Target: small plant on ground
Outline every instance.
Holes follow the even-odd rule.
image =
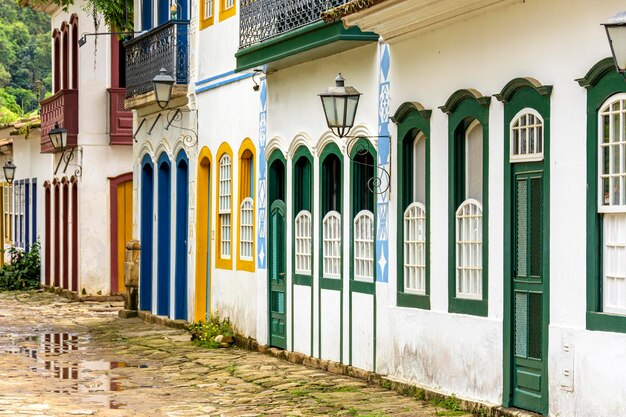
[[[445,417],[461,416],[467,414],[467,413],[461,406],[459,399],[453,395],[449,397],[444,397],[434,398],[430,400],[431,404],[436,407],[440,407],[445,409],[448,411],[437,411],[436,414],[438,416],[447,416]]]
[[[216,336],[220,335],[227,336],[234,336],[234,331],[229,319],[230,318],[222,318],[217,311],[209,317],[208,321],[199,321],[190,325],[191,339],[196,345],[213,349],[220,347],[220,343],[215,341]]]
[[[40,284],[40,255],[39,257],[40,244],[37,242],[30,246],[28,252],[22,249],[11,247],[7,250],[10,256],[10,263],[7,263],[0,267],[0,291],[30,290],[39,288]]]

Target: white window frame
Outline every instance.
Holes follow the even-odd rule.
[[[597,174],[598,188],[598,213],[622,213],[626,212],[626,130],[624,118],[626,118],[626,93],[620,93],[612,96],[603,103],[598,112],[598,136],[597,140],[598,148],[598,170]],[[609,145],[618,147],[621,151],[619,160],[620,164],[620,169],[618,173],[611,174],[614,158],[609,158],[610,165],[608,174],[603,172],[603,148],[608,146],[603,143],[604,132],[603,129],[603,116],[616,113],[620,115],[618,122],[620,131],[618,142],[608,142]],[[623,204],[613,204],[609,196],[609,204],[604,204],[605,200],[603,182],[604,177],[608,178],[613,177],[617,177],[619,190],[619,199]],[[610,108],[614,102],[620,102],[620,110],[617,112],[610,111],[605,111],[606,107]],[[609,133],[610,139],[613,135],[612,124],[609,124],[610,128]]]
[[[299,275],[312,275],[312,216],[310,212],[306,210],[302,210],[297,215],[294,222],[295,262],[295,273]]]
[[[411,294],[426,295],[426,210],[424,205],[418,202],[414,202],[408,206],[404,213],[403,224],[403,236],[404,240],[403,244],[404,278],[404,287],[403,292]]]
[[[603,274],[602,278],[603,298],[603,312],[615,314],[626,315],[626,93],[620,93],[611,96],[601,105],[597,115],[598,119],[597,145],[598,149],[598,168],[597,172],[598,190],[598,211],[602,216],[603,231],[602,236],[602,250]],[[609,116],[609,136],[608,141],[604,143],[604,125],[603,118]],[[603,154],[607,148],[609,153],[609,173],[604,172]],[[613,181],[617,181],[617,205],[612,201],[610,192],[612,188]],[[605,197],[603,182],[605,178],[609,179],[609,195]],[[614,169],[615,158],[613,152],[617,147],[619,167]],[[610,120],[615,114],[617,118],[617,133],[614,125]],[[611,109],[615,103],[619,103],[619,108],[615,111]],[[615,137],[617,141],[611,141]]]
[[[455,279],[456,297],[459,298],[475,300],[482,300],[483,290],[482,285],[483,241],[482,230],[483,228],[482,207],[481,203],[474,199],[466,199],[458,208],[455,214],[456,232],[455,243],[456,247],[455,256],[455,266],[456,274]],[[472,281],[479,287],[472,288]],[[470,213],[465,212],[466,208],[470,208]],[[469,291],[465,289],[469,287]]]
[[[603,240],[602,245],[603,257],[603,312],[626,315],[626,213],[607,213],[603,218]]]
[[[353,222],[354,232],[354,244],[353,264],[354,280],[359,281],[373,283],[375,271],[374,260],[375,256],[374,233],[374,217],[372,212],[368,210],[361,210],[354,218]]]
[[[254,252],[254,235],[253,231],[254,223],[254,200],[250,197],[246,197],[242,202],[240,206],[240,240],[240,259],[244,261],[252,261]]]
[[[231,210],[232,188],[232,158],[226,153],[221,156],[219,164],[220,173],[219,180],[219,205],[218,209],[220,220],[220,259],[231,259],[231,234],[232,226],[231,222],[232,216]]]
[[[542,161],[544,158],[544,137],[545,139],[544,121],[540,114],[535,109],[527,107],[521,110],[514,116],[509,126],[510,140],[510,162],[513,163],[537,161]],[[514,142],[516,139],[515,131],[519,131],[524,130],[528,131],[531,127],[533,129],[535,140],[535,145],[537,142],[537,132],[541,131],[541,151],[537,152],[521,154],[514,154]],[[528,124],[522,127],[516,126],[522,118],[528,115],[533,115],[538,123],[532,124]],[[529,144],[527,138],[527,146]],[[526,137],[528,138],[528,133]]]
[[[235,1],[237,0],[224,0],[224,11],[228,10],[234,7],[235,5]]]
[[[214,7],[213,0],[201,0],[204,1],[204,15],[203,19],[209,19],[213,17],[213,9]]]
[[[322,222],[323,236],[323,255],[323,260],[322,277],[332,279],[341,279],[342,241],[342,232],[341,215],[336,211],[329,211],[325,216]]]

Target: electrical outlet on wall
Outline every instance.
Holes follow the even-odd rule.
[[[559,376],[560,380],[560,386],[563,391],[574,392],[574,337],[572,333],[567,332],[567,333],[562,334],[561,339],[560,372]]]

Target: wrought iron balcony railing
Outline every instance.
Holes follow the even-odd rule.
[[[152,80],[161,68],[165,68],[174,78],[177,84],[188,84],[189,63],[188,42],[188,20],[172,20],[150,31],[124,43],[126,54],[126,98],[149,92],[153,89]]]
[[[240,50],[249,47],[282,34],[321,20],[321,13],[327,10],[342,5],[349,0],[240,0]]]

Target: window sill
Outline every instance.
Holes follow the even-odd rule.
[[[397,306],[400,307],[418,308],[419,309],[430,310],[430,299],[429,295],[424,295],[412,294],[398,291],[397,294]]]
[[[488,304],[486,300],[475,300],[450,297],[449,302],[449,306],[448,311],[451,313],[455,313],[471,315],[483,317],[487,317],[488,313]]]
[[[620,333],[626,333],[626,316],[614,314],[588,311],[586,319],[586,326],[587,330],[600,331],[604,331]]]

